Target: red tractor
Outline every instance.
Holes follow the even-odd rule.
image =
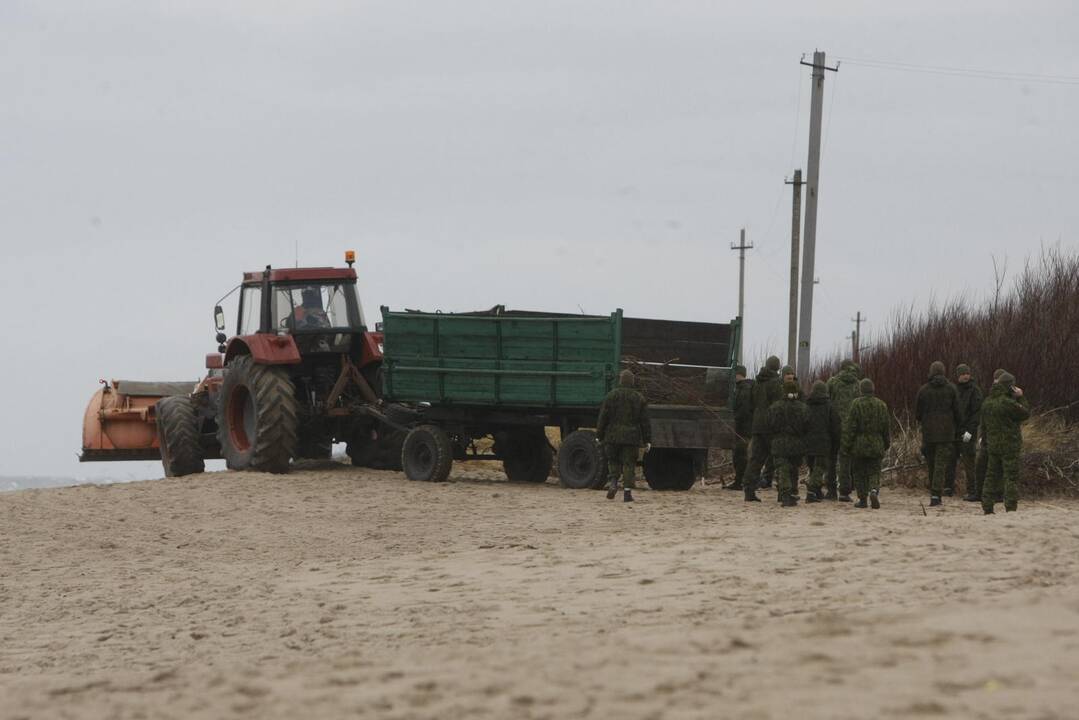
[[[161,458],[167,477],[203,472],[205,459],[224,458],[230,469],[286,473],[293,458],[329,458],[333,442],[345,442],[353,464],[396,469],[400,467],[400,449],[410,411],[400,407],[383,407],[378,396],[382,358],[382,335],[369,329],[357,294],[353,252],[346,253],[347,268],[267,269],[243,274],[234,337],[225,336],[226,318],[220,304],[214,310],[219,350],[206,356],[207,375],[199,384],[111,382],[96,394],[85,415],[82,461]]]

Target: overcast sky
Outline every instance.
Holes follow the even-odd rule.
[[[379,306],[466,311],[502,303],[513,307],[682,319],[726,321],[737,312],[737,254],[728,249],[744,226],[752,243],[747,280],[747,358],[786,350],[791,190],[782,181],[806,163],[810,70],[797,62],[818,47],[843,64],[827,77],[819,213],[814,350],[830,354],[849,332],[855,310],[869,315],[869,337],[894,307],[992,286],[992,257],[1018,263],[1043,242],[1078,248],[1079,83],[1034,77],[1079,78],[1079,15],[1069,2],[770,3],[458,0],[454,2],[32,2],[0,1],[0,236],[8,310],[1,366],[8,385],[0,421],[0,475],[158,476],[159,465],[77,465],[82,413],[100,378],[196,379],[214,346],[211,309],[248,269],[299,263],[340,264],[344,249],[355,248],[368,319],[377,319]],[[870,67],[865,62],[1031,74],[1028,80]]]

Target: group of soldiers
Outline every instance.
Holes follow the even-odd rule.
[[[858,495],[857,508],[879,508],[881,464],[891,442],[891,418],[886,404],[876,396],[873,381],[860,377],[860,367],[849,359],[842,362],[839,372],[825,383],[817,380],[805,400],[792,367],[780,368],[780,359],[770,356],[753,381],[748,378],[745,367],[735,367],[736,385],[733,403],[737,444],[734,452],[735,480],[728,488],[743,491],[746,502],[758,502],[757,489],[771,487],[774,478],[781,506],[792,507],[798,503],[798,478],[803,458],[810,471],[805,502],[835,501],[852,502],[851,489]],[[942,505],[943,497],[954,495],[958,464],[962,463],[966,482],[966,501],[981,502],[984,513],[993,514],[995,504],[1003,501],[1006,511],[1017,510],[1019,465],[1022,444],[1021,425],[1029,416],[1029,405],[1014,376],[1003,370],[996,371],[988,398],[984,398],[967,363],[956,366],[956,382],[948,380],[943,362],[931,363],[928,381],[919,390],[915,405],[915,419],[922,433],[922,453],[926,460],[930,506]]]
[[[780,366],[779,358],[771,356],[752,380],[743,366],[734,367],[736,381],[732,403],[736,441],[733,456],[736,478],[726,489],[743,491],[746,502],[761,502],[756,491],[775,485],[780,506],[795,507],[800,499],[798,480],[803,463],[809,468],[805,502],[837,501],[852,502],[851,491],[858,496],[854,507],[879,509],[882,461],[891,443],[891,415],[885,403],[876,396],[874,384],[852,360],[844,360],[838,373],[826,382],[816,380],[805,398],[793,368]],[[966,501],[981,502],[984,513],[993,514],[995,504],[1002,502],[1007,512],[1017,510],[1019,465],[1022,444],[1021,425],[1029,416],[1029,405],[1013,374],[998,369],[986,399],[966,363],[955,367],[956,382],[948,380],[943,362],[932,362],[928,380],[918,392],[914,414],[922,434],[922,452],[926,461],[931,506],[941,505],[943,497],[954,495],[958,464],[962,464],[966,482]],[[636,379],[628,370],[621,373],[619,387],[609,392],[600,409],[596,438],[604,444],[608,465],[608,500],[616,497],[621,480],[624,501],[631,502],[639,450],[650,451],[650,426],[645,398],[633,388]]]

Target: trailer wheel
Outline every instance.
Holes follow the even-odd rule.
[[[558,452],[558,467],[561,486],[574,489],[584,489],[602,487],[606,482],[606,461],[605,454],[593,431],[587,430],[578,430],[569,434],[562,442]]]
[[[204,472],[205,466],[200,441],[198,420],[193,401],[188,396],[171,396],[162,399],[155,404],[157,430],[165,477],[175,477]]]
[[[297,444],[297,403],[293,384],[284,368],[254,363],[250,356],[242,356],[229,363],[221,388],[217,422],[222,455],[230,469],[283,473],[288,471],[290,459],[295,455]]]
[[[502,458],[504,471],[511,482],[524,482],[541,483],[546,482],[554,463],[554,455],[543,428],[528,427],[495,433],[495,453]]]
[[[667,490],[686,491],[691,489],[696,481],[696,474],[694,460],[691,451],[668,448],[652,449],[644,458],[644,476],[652,490]]]
[[[449,437],[440,427],[429,425],[421,425],[411,430],[405,438],[401,453],[401,462],[406,476],[410,481],[444,482],[448,477],[452,466],[453,450]]]

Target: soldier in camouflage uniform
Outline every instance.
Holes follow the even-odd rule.
[[[975,453],[980,421],[980,412],[983,399],[982,391],[973,380],[970,366],[961,363],[956,369],[958,401],[959,401],[960,421],[955,442],[953,460],[948,466],[944,492],[946,496],[954,494],[958,465],[961,461],[964,471],[966,492],[965,501],[980,500],[975,494],[976,486],[976,462]]]
[[[833,454],[833,448],[837,451],[840,443],[842,422],[838,412],[831,402],[826,383],[817,380],[813,385],[807,402],[808,423],[805,441],[806,462],[810,469],[810,475],[807,485],[806,503],[819,503],[823,495],[822,488],[826,470]]]
[[[847,359],[841,363],[839,373],[828,380],[827,387],[832,404],[840,416],[841,423],[845,421],[851,404],[859,395],[859,367],[851,360]],[[827,469],[826,481],[827,485],[826,500],[840,500],[849,503],[852,484],[849,456],[843,454],[838,442],[832,449],[831,461]]]
[[[931,506],[940,506],[947,466],[951,462],[957,428],[961,425],[957,390],[945,377],[945,368],[943,362],[935,361],[930,365],[929,382],[922,386],[917,396],[915,418],[921,426],[923,450],[927,463]]]
[[[734,368],[735,384],[732,407],[734,417],[736,438],[733,453],[733,462],[735,470],[735,480],[725,489],[736,490],[742,490],[748,461],[748,450],[752,429],[753,408],[751,395],[753,384],[753,380],[747,378],[747,369],[740,365]]]
[[[847,417],[843,424],[842,445],[841,452],[850,457],[854,482],[859,500],[854,507],[865,508],[867,495],[873,509],[880,508],[879,498],[881,467],[881,461],[890,444],[890,416],[886,404],[875,396],[875,386],[867,377],[860,382],[860,397],[853,401]]]
[[[1022,442],[1021,424],[1030,416],[1029,406],[1021,389],[1015,386],[1015,377],[1005,371],[991,389],[989,397],[982,405],[982,424],[987,436],[988,458],[988,471],[982,497],[982,506],[985,514],[992,514],[1002,490],[1005,510],[1009,512],[1016,511],[1018,502],[1018,483]]]
[[[782,398],[783,390],[778,373],[780,362],[777,357],[771,355],[759,372],[751,392],[753,412],[751,430],[750,457],[743,483],[744,487],[744,499],[748,502],[760,502],[756,494],[757,482],[763,467],[772,462],[771,435],[768,416],[769,409],[773,403]],[[771,484],[770,474],[767,478],[767,485]]]
[[[776,483],[780,502],[783,507],[792,507],[797,505],[797,497],[795,493],[802,456],[805,451],[804,440],[808,424],[808,413],[804,402],[799,399],[799,387],[794,381],[789,381],[783,385],[784,397],[771,405],[768,412],[768,421],[771,434],[772,452],[776,465]]]
[[[608,465],[609,488],[606,498],[613,499],[617,493],[620,474],[623,482],[625,502],[633,502],[631,490],[635,488],[635,473],[639,448],[643,445],[647,453],[650,449],[650,426],[647,403],[642,394],[633,389],[636,377],[628,370],[623,370],[619,375],[620,386],[610,391],[601,405],[596,430],[597,438],[604,444]]]
[[[988,449],[986,441],[986,435],[984,427],[980,425],[979,430],[979,444],[976,457],[975,470],[975,484],[974,491],[976,495],[975,501],[981,502],[988,466]],[[994,386],[998,382],[1000,377],[1006,372],[1002,369],[996,369],[993,374],[993,382]],[[1002,501],[1002,496],[995,501]]]

